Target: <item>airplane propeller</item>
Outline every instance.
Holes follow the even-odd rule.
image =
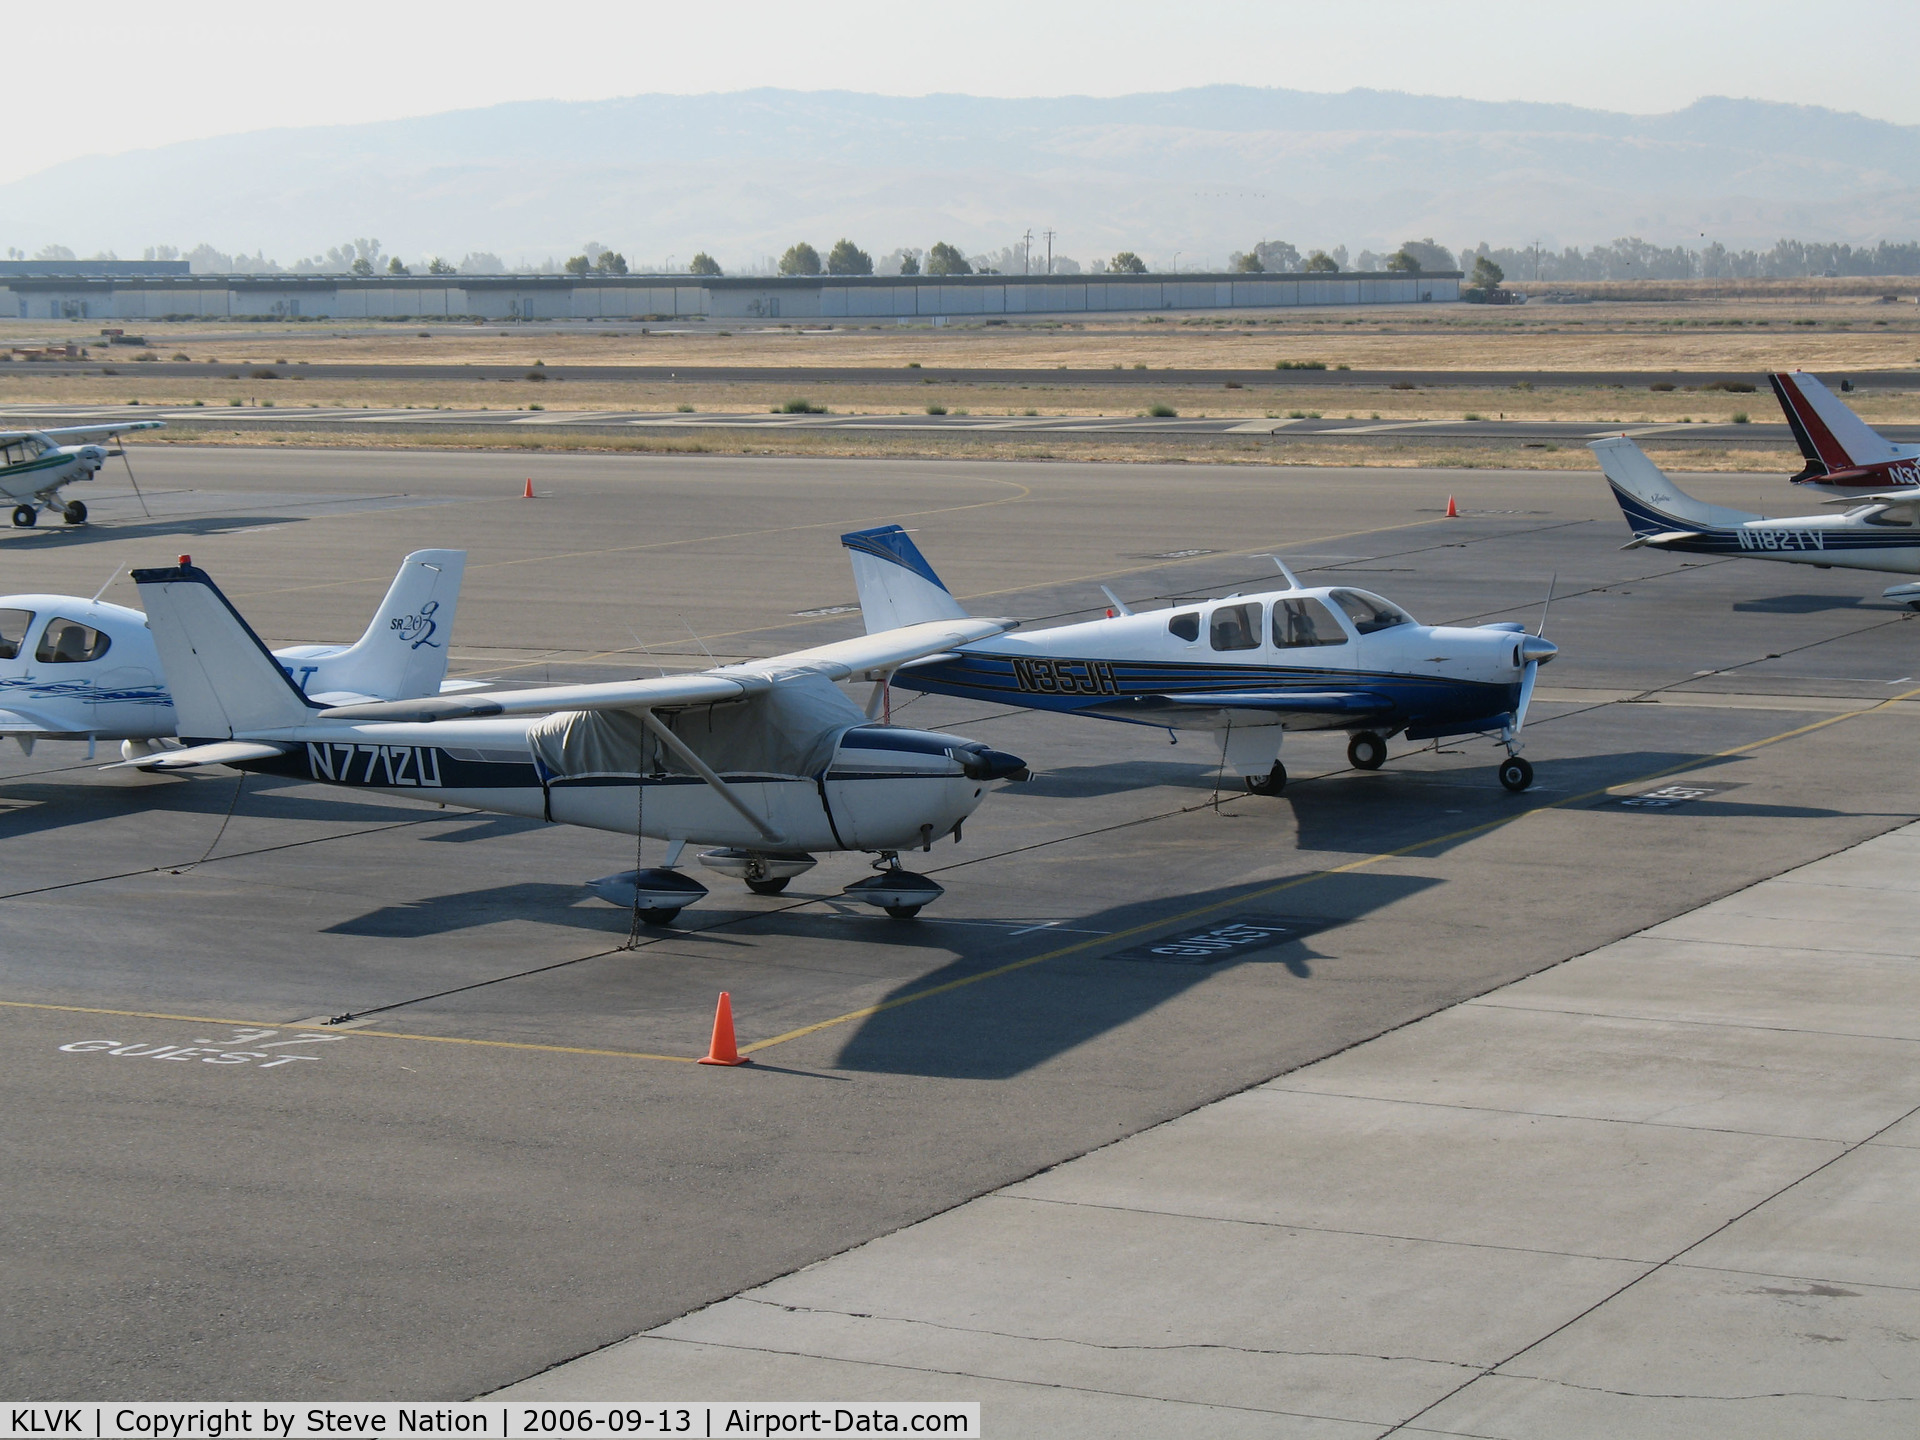
[[[1544,630],[1557,581],[1557,572],[1551,577],[1538,628],[1534,635],[1522,638],[1516,647],[1515,653],[1523,667],[1520,692],[1508,733],[1509,745],[1516,741],[1523,726],[1536,684],[1539,666],[1557,654],[1558,646],[1544,639]]]

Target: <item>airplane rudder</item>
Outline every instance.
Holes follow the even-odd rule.
[[[174,568],[133,570],[175,710],[177,734],[190,739],[230,738],[240,733],[298,725],[314,711],[270,650],[206,572],[184,562]]]

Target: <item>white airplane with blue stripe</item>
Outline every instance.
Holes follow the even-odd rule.
[[[184,747],[126,762],[153,772],[219,765],[329,785],[668,841],[664,863],[587,882],[596,893],[650,924],[666,924],[707,889],[676,868],[687,844],[715,845],[698,856],[703,866],[745,881],[756,894],[773,894],[815,864],[814,852],[863,851],[876,855],[875,874],[845,888],[844,896],[906,920],[944,892],[938,883],[901,867],[899,852],[954,838],[995,782],[1027,778],[1022,760],[963,737],[874,724],[835,682],[873,677],[917,658],[999,633],[1008,622],[983,619],[915,625],[695,674],[368,703],[331,704],[298,688],[208,575],[184,561],[178,567],[134,571],[168,677]]]
[[[58,512],[67,524],[84,524],[89,512],[83,501],[60,499],[59,491],[71,482],[91,480],[114,452],[93,440],[112,440],[128,432],[165,428],[162,420],[143,420],[36,431],[0,431],[0,501],[11,507],[11,523],[19,529],[34,526],[42,510]]]
[[[1705,503],[1685,493],[1630,439],[1622,436],[1590,442],[1634,537],[1625,548],[1649,547],[1685,553],[1909,574],[1920,574],[1920,487],[1850,495],[1824,502],[1845,512],[1772,518]],[[1886,588],[1882,594],[1920,609],[1920,583],[1908,582]]]
[[[1381,596],[1346,586],[1306,587],[1276,558],[1289,588],[1134,614],[1108,590],[1113,609],[1106,619],[993,637],[903,665],[888,683],[914,690],[1166,729],[1213,732],[1224,760],[1255,794],[1279,794],[1287,777],[1278,753],[1288,730],[1342,730],[1349,733],[1348,759],[1358,769],[1375,770],[1387,759],[1387,741],[1400,734],[1413,741],[1480,733],[1495,734],[1508,753],[1498,775],[1507,790],[1524,791],[1534,778],[1520,739],[1539,668],[1559,647],[1512,621],[1476,627],[1424,626]],[[966,612],[899,525],[844,534],[868,631],[966,616]]]
[[[146,614],[99,599],[50,594],[0,595],[0,736],[12,736],[28,754],[39,739],[121,741],[124,759],[160,753],[176,732],[176,713]],[[365,634],[353,645],[295,645],[272,653],[288,680],[319,703],[406,699],[481,686],[479,681],[446,681],[448,646],[463,576],[465,551],[424,549],[406,556]]]

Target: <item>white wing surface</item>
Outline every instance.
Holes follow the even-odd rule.
[[[79,441],[94,437],[108,437],[127,432],[165,428],[166,422],[157,420],[139,420],[108,424],[36,430],[0,431],[0,444],[23,439],[36,435],[60,441]]]
[[[585,710],[668,710],[743,698],[791,677],[816,674],[835,681],[880,676],[918,658],[1006,632],[1016,622],[964,617],[912,625],[696,674],[593,684],[556,686],[336,707],[321,712],[327,720],[430,721]]]

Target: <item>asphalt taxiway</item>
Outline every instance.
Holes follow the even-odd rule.
[[[629,951],[626,915],[591,898],[580,882],[634,863],[619,837],[230,775],[147,777],[99,770],[72,744],[0,762],[0,1124],[10,1162],[0,1229],[14,1262],[0,1277],[7,1388],[46,1397],[456,1397],[494,1390],[1912,821],[1920,811],[1903,766],[1920,712],[1908,616],[1866,575],[1624,552],[1619,516],[1597,475],[543,455],[524,501],[525,456],[176,448],[143,455],[146,505],[100,481],[93,526],[0,533],[7,590],[93,593],[115,568],[193,553],[273,643],[357,635],[404,551],[431,544],[469,549],[454,669],[505,680],[604,678],[790,649],[855,627],[841,530],[898,521],[979,610],[1044,619],[1098,614],[1101,582],[1139,603],[1270,585],[1268,555],[1387,594],[1424,620],[1536,620],[1551,581],[1553,662],[1527,733],[1540,781],[1518,798],[1498,788],[1485,742],[1399,752],[1378,774],[1350,773],[1336,738],[1295,737],[1285,798],[1253,800],[1217,783],[1216,752],[1151,731],[920,699],[894,713],[1026,756],[1037,779],[993,796],[953,843],[913,860],[949,890],[918,922],[893,923],[835,900],[864,862],[832,856],[775,899],[728,887]],[[1271,927],[1283,940],[1213,964],[1163,963],[1149,943],[1228,923]],[[718,991],[731,991],[751,1069],[697,1068]],[[1762,508],[1785,486],[1777,476],[1689,478],[1703,499]],[[1673,804],[1624,804],[1693,776],[1692,795]],[[205,1063],[239,1048],[284,1062]]]

